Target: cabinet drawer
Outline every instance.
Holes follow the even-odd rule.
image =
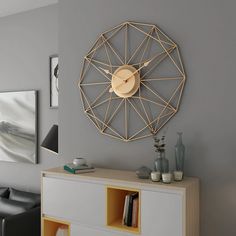
[[[168,193],[160,192],[142,191],[141,214],[141,222],[142,234],[146,236],[184,236],[183,227],[183,196],[180,194]]]
[[[100,226],[105,226],[105,193],[104,186],[96,184],[71,181],[72,180],[65,180],[47,177],[43,177],[43,197],[42,202],[43,208],[43,214],[50,216],[68,219],[80,222],[81,223]]]

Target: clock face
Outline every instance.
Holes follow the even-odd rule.
[[[150,24],[131,22],[125,22],[102,33],[84,58],[79,84],[83,106],[84,110],[88,117],[101,133],[125,141],[137,140],[155,134],[175,115],[178,110],[186,78],[178,47],[175,42],[160,30],[157,26]]]
[[[111,84],[112,90],[111,88],[110,92],[114,91],[114,93],[118,96],[122,98],[128,98],[133,96],[138,90],[140,86],[140,75],[136,68],[131,65],[124,65],[119,67],[115,70],[113,75],[112,76]]]

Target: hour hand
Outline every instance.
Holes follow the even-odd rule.
[[[98,67],[107,74],[111,74],[110,75],[115,77],[116,78],[121,80],[124,81],[123,79],[110,72],[108,69],[105,69],[101,67]]]

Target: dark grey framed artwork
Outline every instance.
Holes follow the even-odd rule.
[[[38,95],[37,91],[34,90],[30,91],[3,92],[0,92],[0,161],[17,162],[33,163],[37,163],[38,157],[37,158],[38,152],[37,118],[38,114],[37,103],[37,99]]]
[[[50,57],[50,107],[53,108],[57,108],[58,106],[58,95],[59,91],[58,76],[58,64],[59,60],[58,59],[58,55],[53,55],[51,56]]]

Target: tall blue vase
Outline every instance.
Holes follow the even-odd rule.
[[[182,142],[182,135],[183,133],[181,132],[176,133],[178,134],[178,138],[177,143],[175,146],[175,156],[176,166],[176,170],[180,171],[184,171],[184,167],[185,153],[185,147]]]

